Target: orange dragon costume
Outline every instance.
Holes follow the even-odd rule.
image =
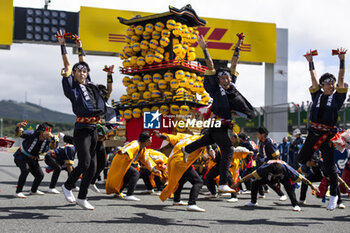
[[[135,163],[139,161],[149,170],[152,171],[154,167],[148,156],[145,156],[146,147],[140,150],[140,144],[141,144],[138,140],[134,140],[120,149],[115,156],[111,164],[107,178],[106,183],[106,193],[109,194],[116,193],[120,193],[122,187],[124,182],[124,177],[129,168],[133,162]],[[134,161],[135,157],[139,152],[139,154],[136,160]]]
[[[165,169],[163,165],[167,165],[168,161],[168,157],[164,154],[156,150],[150,149],[146,149],[145,153],[145,157],[148,157],[152,165],[152,166],[156,166],[156,167],[160,172],[161,170],[161,174],[159,175],[160,179],[167,179],[168,175],[168,172],[166,167]],[[154,178],[155,174],[153,172],[150,176],[150,181],[153,187],[155,186]]]
[[[168,164],[168,184],[162,192],[159,197],[163,202],[168,198],[177,190],[179,181],[188,168],[206,151],[205,146],[204,148],[200,148],[189,154],[189,156],[186,163],[184,162],[182,148],[183,147],[202,137],[204,135],[186,135],[182,134],[176,135],[171,135],[169,134],[167,139],[171,144],[175,145],[169,157]]]

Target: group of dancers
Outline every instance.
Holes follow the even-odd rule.
[[[240,48],[245,38],[241,35],[235,46],[230,68],[222,67],[216,69],[207,49],[207,43],[201,35],[197,41],[203,51],[208,69],[204,74],[204,87],[213,100],[210,110],[210,117],[222,122],[221,126],[202,130],[200,136],[182,133],[172,134],[144,131],[139,135],[138,139],[128,143],[116,151],[107,176],[106,185],[106,193],[116,195],[128,201],[141,201],[133,194],[141,173],[147,192],[152,194],[154,185],[162,202],[173,197],[173,205],[186,207],[188,211],[205,212],[203,208],[199,207],[196,202],[204,181],[209,190],[208,198],[217,198],[219,193],[231,193],[230,202],[236,202],[238,190],[244,186],[251,191],[251,200],[245,205],[254,207],[258,205],[257,198],[263,198],[269,187],[279,195],[281,202],[290,199],[294,211],[301,211],[300,205],[305,204],[307,185],[316,192],[321,191],[310,182],[319,180],[310,176],[318,166],[321,176],[328,180],[330,187],[330,196],[327,209],[345,208],[340,199],[337,170],[334,161],[334,147],[330,140],[337,132],[338,112],[346,98],[348,88],[344,81],[345,65],[344,61],[346,50],[340,48],[339,53],[340,66],[337,84],[335,87],[336,78],[332,74],[326,73],[317,80],[311,51],[305,55],[308,62],[312,81],[310,91],[313,103],[311,109],[310,119],[311,123],[306,140],[298,156],[301,167],[299,172],[281,160],[277,146],[268,135],[269,131],[263,127],[258,128],[257,135],[260,144],[256,145],[244,134],[235,132],[235,117],[239,116],[251,119],[255,116],[254,109],[246,98],[239,92],[235,83],[238,75],[236,69],[240,55]],[[51,134],[52,125],[44,122],[33,132],[22,131],[27,122],[17,123],[16,135],[25,138],[20,147],[14,155],[16,164],[21,170],[15,197],[26,198],[22,191],[27,175],[31,172],[35,178],[30,193],[34,195],[45,194],[37,189],[44,175],[39,165],[39,155],[46,152],[45,161],[54,171],[49,189],[49,193],[60,193],[55,187],[61,170],[65,167],[69,175],[61,190],[69,203],[75,203],[85,209],[93,211],[94,207],[86,200],[89,187],[95,191],[100,192],[94,183],[106,164],[106,152],[99,134],[101,122],[110,122],[108,99],[111,93],[113,80],[112,75],[114,66],[107,67],[107,86],[95,84],[91,81],[89,66],[86,62],[82,44],[78,37],[75,41],[78,48],[79,62],[71,66],[66,50],[64,34],[59,30],[56,36],[60,45],[64,67],[61,72],[64,95],[70,100],[76,119],[73,137],[62,137],[68,143],[63,147],[57,147],[58,139]],[[152,137],[159,137],[168,143],[169,153],[163,153],[158,150],[148,149],[152,141]],[[181,200],[181,193],[184,185],[188,180],[192,185],[187,204]],[[303,182],[299,203],[295,194],[295,184],[299,181]],[[206,162],[203,174],[194,168],[199,160]],[[73,169],[73,161],[76,153],[79,163]],[[282,192],[280,183],[285,187],[288,197]],[[321,157],[315,157],[315,151],[320,151]],[[80,187],[75,186],[79,178],[81,178]],[[74,189],[78,192],[77,199],[73,193]],[[123,188],[127,188],[127,193],[123,193]]]

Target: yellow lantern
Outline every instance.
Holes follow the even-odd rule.
[[[124,68],[128,68],[131,67],[131,63],[130,60],[126,59],[128,60],[124,60],[123,63],[122,62]]]
[[[167,82],[165,80],[161,80],[158,82],[158,86],[160,90],[165,90],[167,87]]]
[[[160,37],[160,42],[159,42],[161,46],[166,47],[169,45],[170,41],[168,37],[162,37],[161,39]]]
[[[194,84],[194,83],[193,79],[188,79],[187,82],[188,80],[186,88],[190,90],[191,90]]]
[[[145,63],[145,58],[141,56],[137,58],[137,66],[141,67],[145,66],[146,62]]]
[[[145,91],[146,89],[146,84],[144,82],[140,81],[137,85],[137,89],[140,91]]]
[[[180,40],[178,38],[174,38],[173,37],[172,42],[173,45],[180,44]]]
[[[151,83],[152,81],[152,76],[149,74],[145,74],[143,77],[143,81],[147,84]]]
[[[170,108],[169,110],[169,106],[165,105],[161,105],[159,111],[160,109],[160,113],[163,115],[165,115],[169,114]]]
[[[133,93],[137,92],[137,88],[135,84],[131,84],[127,87],[127,91],[129,87],[129,92],[131,93],[126,92],[131,95]]]
[[[145,58],[146,63],[150,65],[151,64],[154,62],[154,55],[152,54],[147,54]]]
[[[162,54],[158,53],[157,52],[154,56],[154,62],[159,63],[161,63],[164,58]]]
[[[155,89],[151,91],[151,97],[154,98],[161,98],[161,92],[159,90]]]
[[[181,132],[182,133],[186,131],[186,127],[184,126],[177,125],[176,130],[178,131],[176,132]]]
[[[127,35],[131,37],[132,36],[136,33],[134,33],[134,28],[135,27],[131,26],[127,28],[126,33]]]
[[[210,96],[206,93],[204,93],[201,97],[201,101],[205,102],[205,103],[209,102],[210,98]]]
[[[168,71],[168,72],[165,73],[164,76],[163,75],[165,81],[170,82],[173,78],[173,73],[172,73]]]
[[[190,109],[189,106],[185,105],[182,105],[180,108],[179,113],[182,115],[188,115],[190,113]]]
[[[149,85],[148,83],[148,88],[150,91],[155,90],[157,90],[158,86],[156,83],[150,83]]]
[[[135,101],[139,100],[141,95],[140,94],[139,92],[134,92],[136,93],[132,93],[131,98],[134,102]]]
[[[174,44],[173,48],[173,52],[177,55],[181,53],[182,49],[182,45],[180,44]]]
[[[127,43],[130,43],[131,41],[131,36],[125,35],[125,39]]]
[[[197,78],[197,74],[195,73],[191,73],[191,78],[194,80],[198,79]]]
[[[136,35],[142,35],[144,31],[144,27],[141,25],[137,25],[139,26],[136,26],[135,30],[134,30]]]
[[[191,73],[187,71],[185,71],[184,74],[186,79],[191,79]]]
[[[132,111],[129,109],[128,109],[124,111],[124,118],[128,120],[132,118]]]
[[[168,38],[169,36],[170,38],[170,31],[167,29],[163,29],[161,32],[161,36],[164,37]]]
[[[172,90],[176,90],[179,86],[179,80],[175,79],[172,79],[170,82],[170,86]]]
[[[187,55],[187,59],[190,61],[194,61],[196,58],[196,53],[193,51],[189,51]]]
[[[144,40],[148,40],[151,39],[152,35],[152,33],[150,32],[144,31],[146,32],[143,32],[142,36]]]
[[[152,33],[154,29],[154,28],[153,24],[149,23],[145,25],[145,32],[149,32]]]
[[[141,56],[145,58],[147,54],[148,50],[141,50]]]
[[[183,25],[181,37],[184,39],[189,39],[190,35],[189,30],[188,32],[187,26],[186,25],[184,25]],[[185,27],[183,26],[186,26],[186,27]]]
[[[136,66],[137,64],[137,58],[139,57],[135,56],[133,56],[130,58],[130,62],[131,66]]]
[[[136,84],[140,82],[141,80],[142,82],[142,77],[139,75],[134,75],[132,79],[133,84]]]
[[[192,33],[191,35],[190,33],[190,39],[189,40],[190,44],[192,44],[196,43],[197,39],[197,36]]]
[[[171,100],[172,98],[173,93],[170,91],[164,91],[163,93],[163,97],[167,100]]]
[[[185,74],[183,70],[177,70],[175,73],[175,78],[179,80],[183,79],[185,76]]]
[[[129,53],[133,51],[131,44],[127,44],[124,48],[125,53]]]
[[[130,96],[126,95],[122,95],[120,98],[120,102],[123,104],[126,104],[129,100],[130,102],[131,97],[130,99]]]
[[[135,108],[134,110],[133,108],[132,115],[134,118],[138,118],[141,117],[142,113],[141,109],[137,108]]]
[[[179,37],[182,33],[182,28],[178,26],[175,26],[172,32],[173,32],[173,33],[175,37]]]
[[[151,99],[151,92],[149,91],[145,91],[143,94],[143,99],[147,100]]]
[[[140,37],[136,35],[132,35],[134,36],[131,36],[131,42],[136,43],[134,42],[139,42],[140,38]]]
[[[181,59],[184,59],[186,55],[186,50],[183,48],[182,48],[180,53],[176,55],[178,55]]]
[[[150,39],[149,46],[150,48],[155,49],[156,49],[159,44],[157,40],[156,39],[152,39],[151,41]]]
[[[140,44],[140,48],[144,50],[148,50],[149,48],[149,42],[146,40],[142,40]]]
[[[199,89],[198,90],[201,95],[205,90],[204,87],[202,83],[199,83]]]
[[[164,48],[163,48],[160,46],[158,46],[155,50],[155,52],[160,54],[164,54],[164,50],[165,52]]]
[[[176,22],[174,21],[176,20],[171,19],[167,20],[166,25],[166,27],[170,30],[172,30],[175,26]]]
[[[132,83],[131,79],[127,76],[125,76],[122,81],[123,85],[126,87]]]
[[[179,114],[179,111],[180,109],[178,105],[171,105],[170,108],[170,113],[174,115]]]
[[[179,96],[184,96],[186,94],[186,90],[183,88],[178,88],[176,91],[176,95]]]
[[[164,28],[164,24],[161,22],[157,22],[155,25],[155,30],[159,32],[161,32]]]
[[[160,73],[157,73],[153,74],[153,75],[152,79],[153,77],[153,82],[156,83],[157,83],[162,79],[162,75]]]
[[[153,31],[152,34],[152,39],[159,40],[161,36],[161,33],[158,31]]]

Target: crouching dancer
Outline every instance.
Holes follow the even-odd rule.
[[[157,133],[156,136],[157,136],[168,141],[175,146],[171,152],[168,161],[168,184],[161,193],[159,197],[163,202],[168,198],[174,193],[174,199],[173,206],[184,206],[188,204],[187,209],[188,211],[205,212],[205,209],[201,208],[196,205],[196,201],[203,183],[202,179],[198,174],[193,168],[192,164],[202,155],[206,152],[206,148],[202,147],[192,152],[188,157],[187,162],[184,162],[182,148],[187,145],[196,140],[200,139],[202,135],[184,135],[178,137],[167,134],[166,135]],[[184,185],[188,180],[192,185],[189,198],[188,203],[182,202],[181,199],[181,193]]]
[[[140,175],[135,167],[139,161],[151,172],[158,174],[162,173],[154,166],[152,164],[149,157],[145,155],[146,147],[151,145],[152,139],[146,130],[139,135],[139,139],[131,142],[120,149],[117,153],[113,159],[107,178],[106,183],[106,194],[119,193],[123,197],[121,193],[124,187],[128,184],[128,190],[126,195],[125,200],[132,201],[139,201],[141,200],[133,195],[136,185]]]
[[[241,183],[252,178],[256,179],[252,184],[251,197],[251,201],[246,204],[246,206],[258,206],[257,199],[258,189],[260,185],[271,183],[276,183],[280,182],[285,188],[290,199],[291,203],[293,207],[293,211],[300,211],[301,209],[298,205],[297,198],[296,200],[295,192],[291,184],[291,180],[294,184],[300,180],[310,186],[313,190],[318,191],[318,189],[308,180],[303,176],[299,174],[296,170],[284,162],[280,160],[271,160],[261,166],[254,172],[240,179],[238,183],[237,183],[232,187],[234,188],[238,187],[239,183]]]
[[[39,164],[39,155],[49,150],[50,141],[53,136],[51,132],[52,125],[46,122],[38,126],[35,131],[29,130],[22,130],[27,124],[26,120],[16,125],[15,136],[24,138],[24,140],[21,144],[19,149],[14,153],[14,159],[16,166],[20,168],[21,172],[18,180],[16,192],[15,197],[22,198],[28,197],[22,193],[23,187],[26,181],[29,172],[35,177],[31,188],[30,195],[44,195],[44,193],[38,190],[38,186],[39,186],[44,176],[43,172]]]
[[[67,144],[65,145],[57,148],[53,150],[50,150],[45,156],[45,162],[53,171],[53,172],[50,183],[48,193],[55,194],[59,194],[60,192],[56,189],[56,185],[61,172],[61,170],[62,172],[64,165],[69,175],[73,169],[74,160],[75,156],[75,148],[73,145]]]

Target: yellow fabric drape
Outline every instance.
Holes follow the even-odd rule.
[[[168,198],[175,192],[178,186],[178,183],[182,176],[185,172],[199,157],[203,153],[206,151],[205,147],[198,149],[190,154],[188,158],[186,164],[183,159],[182,147],[187,145],[196,140],[200,139],[203,135],[194,135],[192,136],[184,137],[183,139],[177,142],[171,153],[169,157],[168,164],[168,184],[162,192],[159,197],[163,202]]]

